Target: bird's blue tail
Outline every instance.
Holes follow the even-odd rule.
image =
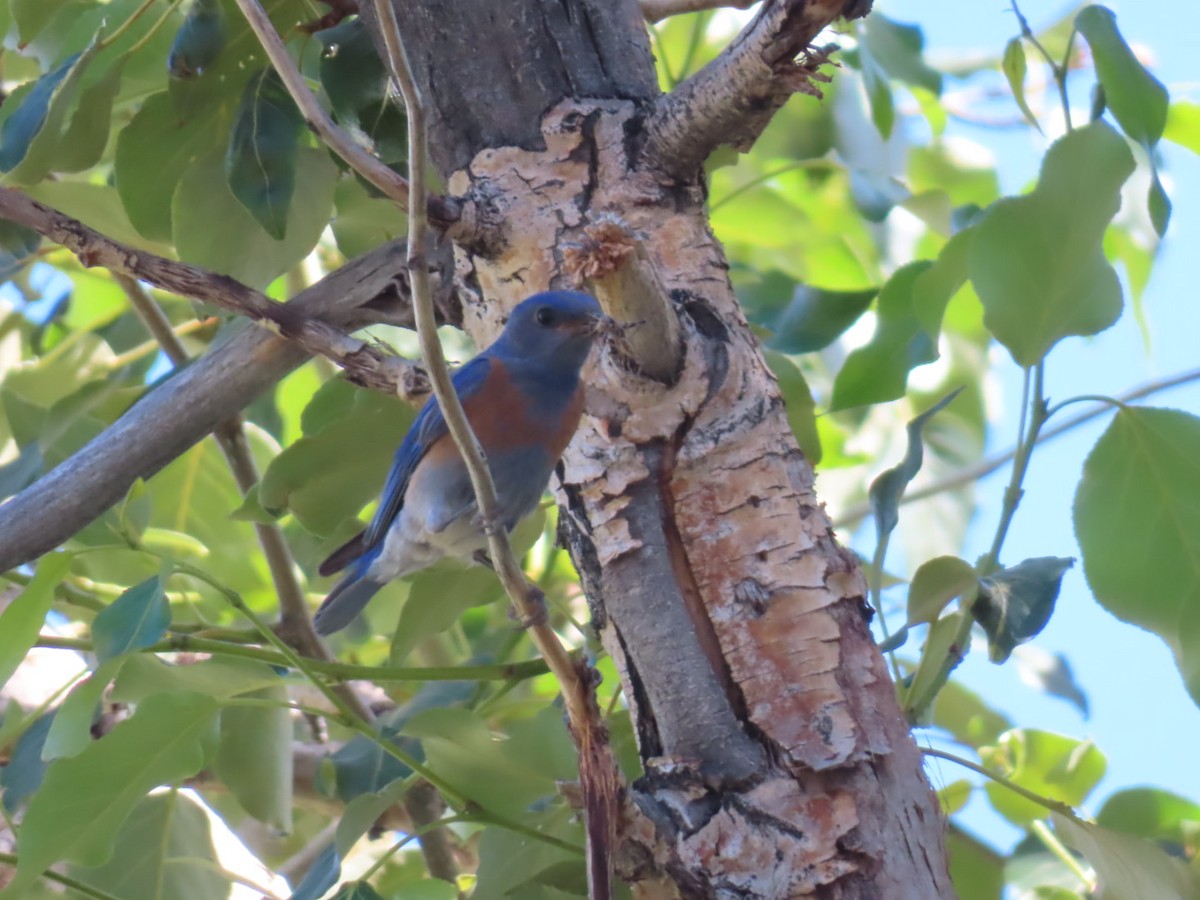
[[[346,627],[363,609],[371,598],[384,586],[385,582],[377,581],[353,571],[332,589],[314,615],[314,625],[317,632],[322,635],[329,635]]]

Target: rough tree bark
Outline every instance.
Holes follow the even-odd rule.
[[[623,305],[670,314],[682,346],[660,339],[655,360],[609,358],[589,375],[589,414],[566,456],[558,488],[563,530],[593,606],[594,623],[618,664],[636,725],[645,772],[636,789],[617,865],[642,897],[817,897],[927,900],[951,895],[942,841],[943,822],[868,627],[864,583],[853,556],[838,546],[813,489],[813,473],[789,430],[780,395],[730,286],[725,258],[707,223],[702,161],[718,142],[747,146],[789,94],[807,89],[824,53],[807,45],[838,14],[861,15],[867,8],[844,0],[769,1],[726,54],[667,98],[659,94],[641,15],[634,1],[396,0],[393,5],[429,109],[432,158],[451,193],[487,210],[500,238],[456,249],[456,277],[465,327],[481,345],[496,335],[507,310],[533,291],[571,284],[571,257],[606,255],[605,233],[636,234],[641,248],[627,263],[653,270],[637,283],[662,286]],[[360,7],[374,29],[370,3]]]

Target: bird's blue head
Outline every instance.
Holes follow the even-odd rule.
[[[531,296],[514,308],[501,336],[493,346],[496,351],[522,359],[535,360],[556,369],[577,373],[585,361],[596,336],[602,332],[609,321],[594,298],[584,293],[572,291],[551,291]]]

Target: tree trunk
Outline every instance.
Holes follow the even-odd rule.
[[[596,627],[617,663],[636,726],[645,774],[635,785],[617,866],[643,897],[817,897],[926,900],[952,896],[943,851],[944,824],[869,629],[864,582],[853,555],[839,547],[813,490],[813,472],[791,435],[780,394],[730,285],[725,256],[708,228],[701,163],[716,142],[748,145],[791,91],[806,89],[823,55],[807,44],[835,15],[865,13],[861,5],[823,0],[768,2],[726,54],[666,98],[658,90],[644,26],[634,0],[404,0],[393,4],[429,112],[432,158],[451,194],[465,200],[491,236],[454,248],[464,326],[481,345],[497,333],[505,311],[536,290],[572,286],[571,266],[593,276],[607,306],[629,320],[645,320],[622,357],[611,354],[589,372],[588,415],[565,460],[558,491],[564,535],[584,580]],[[374,29],[371,2],[359,4]],[[619,273],[605,279],[605,256]]]

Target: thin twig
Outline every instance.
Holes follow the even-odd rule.
[[[1018,448],[1014,447],[1002,453],[984,460],[916,490],[906,492],[899,502],[904,505],[962,487],[986,477],[1011,462],[1016,456]],[[1111,398],[1119,403],[1128,403],[1180,385],[1200,380],[1200,367],[1146,383]],[[1037,440],[1038,445],[1059,436],[1112,410],[1112,404],[1106,401],[1040,431]],[[847,528],[870,514],[869,504],[864,501],[848,508],[835,521],[835,528]],[[1055,409],[1061,408],[1063,404],[1059,404]]]
[[[653,24],[669,17],[688,13],[725,8],[744,10],[754,5],[759,0],[640,0],[639,4],[643,17],[647,23]]]
[[[501,523],[495,486],[480,446],[453,385],[436,330],[433,304],[424,257],[427,239],[425,208],[426,125],[423,105],[399,31],[398,23],[390,0],[375,0],[375,9],[386,50],[388,69],[404,100],[408,122],[410,207],[408,245],[408,258],[415,321],[424,361],[429,372],[435,397],[470,476],[480,515],[487,533],[490,556],[498,576],[520,619],[528,623],[531,638],[560,684],[571,730],[580,750],[581,781],[586,795],[600,783],[588,776],[589,769],[603,780],[606,796],[591,796],[588,811],[603,811],[606,835],[595,834],[595,821],[588,821],[589,887],[592,900],[603,900],[611,895],[611,849],[618,777],[599,713],[578,668],[555,633],[544,620],[544,599],[540,591],[525,578]],[[598,868],[593,862],[599,857],[605,862]]]
[[[344,368],[353,382],[395,394],[414,402],[425,399],[428,384],[418,366],[399,357],[384,354],[372,346],[324,322],[303,315],[232,278],[196,266],[160,257],[114,240],[78,221],[11,188],[0,187],[0,216],[27,227],[74,252],[84,267],[101,266],[114,273],[138,279],[170,292],[209,303],[247,317],[295,343],[311,354],[325,357]]]
[[[1047,809],[1074,819],[1078,818],[1073,808],[1062,802],[1038,794],[997,773],[991,771],[982,766],[951,753],[931,748],[921,748],[922,755],[936,757],[952,762],[986,777],[1026,799]]]
[[[39,874],[40,878],[55,882],[93,900],[121,900],[112,894],[69,876],[58,873],[51,870],[47,870]],[[20,864],[18,856],[0,851],[0,862],[14,867]]]
[[[407,209],[410,202],[410,186],[408,180],[391,169],[337,124],[321,105],[288,53],[285,44],[258,0],[235,0],[292,98],[300,109],[311,129],[351,167],[403,209]],[[443,197],[423,198],[427,214],[443,229],[460,220],[461,204]]]
[[[268,566],[280,607],[280,635],[305,656],[331,662],[333,657],[314,629],[303,588],[297,576],[297,568],[281,529],[276,523],[255,522],[254,528]],[[137,280],[118,273],[114,278],[126,294],[136,313],[172,363],[179,369],[191,360],[163,311]],[[242,417],[237,415],[218,426],[214,435],[244,499],[258,483],[260,476],[247,441]],[[350,684],[340,684],[333,687],[364,721],[374,721],[371,711]]]

